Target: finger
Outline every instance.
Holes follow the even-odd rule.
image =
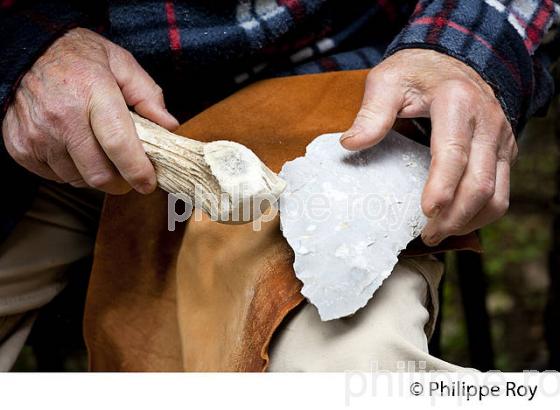
[[[24,161],[20,162],[16,160],[19,164],[29,171],[45,179],[53,181],[59,183],[64,183],[66,182],[55,173],[48,164],[40,161],[28,161],[30,162]]]
[[[138,137],[128,109],[121,92],[116,83],[108,83],[92,96],[89,111],[91,128],[96,138],[103,150],[125,180],[138,192],[146,194],[152,192],[156,187],[156,177],[154,169],[146,154]]]
[[[75,187],[85,187],[87,186],[69,155],[67,151],[60,151],[56,152],[51,152],[47,157],[47,164],[60,180]]]
[[[432,156],[429,174],[422,196],[422,209],[427,218],[434,218],[453,201],[455,192],[467,165],[473,133],[472,121],[467,117],[462,105],[445,96],[434,99],[430,109],[430,113],[432,125],[431,144],[431,150]]]
[[[109,60],[110,68],[121,90],[125,100],[128,105],[134,107],[135,111],[144,117],[149,119],[170,130],[173,130],[179,126],[178,122],[167,110],[165,106],[162,90],[129,52],[119,47],[112,47],[109,51]]]
[[[403,105],[403,90],[398,81],[384,81],[383,75],[377,73],[374,68],[370,73],[366,82],[365,91],[361,107],[350,129],[343,134],[341,138],[341,143],[346,149],[353,150],[357,150],[370,147],[381,141],[393,126],[397,116]]]
[[[507,211],[509,207],[510,183],[510,164],[505,160],[499,160],[497,165],[496,176],[496,187],[494,195],[484,208],[471,220],[459,234],[461,235],[466,234],[494,222],[503,216]]]
[[[27,156],[25,159],[19,159],[16,154],[15,156],[8,150],[13,159],[20,165],[29,171],[37,175],[42,178],[53,181],[58,183],[62,183],[67,182],[62,179],[51,169],[49,165],[41,161],[29,161]]]
[[[125,193],[130,191],[131,187],[122,177],[117,171],[95,138],[92,132],[88,121],[82,130],[76,130],[72,138],[67,144],[68,152],[78,171],[81,175],[86,185],[104,192],[116,195]]]
[[[472,143],[469,161],[464,175],[460,182],[454,198],[450,206],[434,218],[430,219],[423,231],[422,238],[427,245],[437,245],[445,238],[451,235],[456,235],[464,231],[469,222],[475,217],[494,195],[495,191],[497,160],[497,145],[483,139],[475,137]]]
[[[47,164],[40,162],[33,162],[35,163],[20,164],[29,171],[45,179],[53,181],[59,183],[65,183]]]

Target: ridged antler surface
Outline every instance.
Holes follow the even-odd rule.
[[[247,222],[258,216],[253,213],[254,203],[269,205],[277,200],[285,187],[285,182],[273,172],[265,166],[253,152],[243,145],[229,141],[217,141],[206,143],[179,136],[136,114],[131,113],[139,137],[148,156],[154,165],[159,186],[167,192],[175,194],[179,193],[188,195],[192,201],[212,216],[217,216],[219,221],[229,223]]]

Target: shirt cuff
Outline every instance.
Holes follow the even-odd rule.
[[[532,32],[522,33],[520,20],[516,26],[510,22],[517,18],[513,10],[507,8],[496,1],[474,1],[470,0],[450,2],[445,0],[421,1],[408,24],[387,48],[386,57],[402,49],[413,48],[431,49],[451,56],[469,65],[488,83],[492,86],[513,129],[518,132],[524,124],[533,102],[535,87],[532,53],[549,27],[554,15],[554,5],[552,1],[539,2],[530,18]],[[552,95],[552,89],[545,91]],[[539,96],[542,101],[542,89]]]

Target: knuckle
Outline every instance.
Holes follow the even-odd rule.
[[[100,62],[86,62],[80,61],[75,64],[75,67],[69,75],[69,85],[79,97],[79,108],[84,106],[83,102],[92,97],[95,92],[103,93],[106,87],[114,83],[114,78],[107,65]]]
[[[445,83],[447,96],[450,102],[462,103],[466,105],[472,104],[477,98],[477,94],[476,90],[474,86],[465,81],[459,80],[450,80]]]
[[[126,49],[122,47],[116,45],[112,45],[111,51],[114,52],[115,57],[120,59],[126,62],[136,62],[136,60],[132,53]]]
[[[134,58],[131,52],[130,52],[126,49],[119,46],[113,45],[113,49],[117,54],[117,55],[126,60],[133,60]]]
[[[453,162],[456,166],[465,167],[468,162],[468,154],[467,149],[464,145],[457,142],[449,142],[444,148],[444,150],[436,157],[441,157],[444,159],[448,159]]]
[[[456,235],[463,231],[465,224],[464,222],[454,221],[449,224],[445,230],[446,233],[450,235]]]
[[[102,62],[94,62],[80,59],[76,61],[75,66],[76,74],[86,75],[88,77],[104,79],[109,75],[109,70],[106,64]]]
[[[511,130],[511,127],[500,104],[497,100],[493,100],[487,109],[491,117],[495,122],[499,124],[502,132],[506,132],[507,130]]]
[[[509,137],[509,135],[513,135],[512,129],[510,124],[505,115],[500,105],[497,101],[487,105],[483,105],[481,108],[482,113],[481,115],[482,119],[482,123],[486,125],[487,128],[492,130],[492,132],[497,140],[502,140]]]
[[[115,44],[110,44],[107,49],[110,62],[119,64],[120,65],[136,65],[137,61],[132,53],[126,49]]]
[[[114,136],[109,135],[103,143],[103,147],[106,152],[114,155],[121,154],[125,149],[125,145],[121,139],[115,136]]]
[[[447,223],[447,231],[451,234],[458,234],[462,232],[467,224],[473,216],[471,211],[468,206],[464,205],[457,209],[455,216]]]
[[[379,104],[374,101],[366,101],[362,106],[356,116],[356,121],[360,122],[364,125],[371,126],[371,132],[375,132],[379,128],[390,128],[393,124],[394,118],[389,114],[391,113],[385,111],[384,107],[380,107]],[[368,131],[367,129],[362,131]]]
[[[11,157],[19,164],[25,164],[32,160],[33,156],[33,150],[29,139],[25,138],[21,138],[21,136],[13,132],[9,134],[4,134],[4,141],[6,150]]]
[[[492,177],[485,175],[477,175],[474,180],[473,186],[471,188],[474,194],[483,199],[487,199],[491,198],[494,194],[495,190],[495,181]]]
[[[145,100],[149,100],[158,104],[159,105],[164,106],[164,97],[162,88],[150,78],[145,90],[146,91],[141,94],[145,95],[144,99],[140,98],[140,101]]]
[[[437,191],[433,196],[433,201],[435,205],[441,207],[439,208],[444,208],[452,202],[454,195],[454,193],[449,189],[444,189]]]
[[[501,143],[501,135],[499,131],[494,130],[490,129],[491,130],[478,130],[474,138],[475,143],[483,147],[488,150],[493,152],[497,151]]]
[[[391,65],[387,66],[381,65],[370,70],[367,76],[366,81],[367,84],[382,84],[385,86],[391,87],[402,84],[402,78],[401,71],[393,69]]]
[[[32,150],[28,146],[10,139],[10,141],[6,144],[6,149],[11,157],[18,163],[21,164],[26,163],[30,159]]]
[[[122,154],[126,151],[127,145],[127,140],[126,135],[123,128],[115,122],[115,123],[106,129],[101,132],[104,133],[102,140],[102,145],[105,151],[115,154]]]
[[[84,105],[72,98],[68,99],[51,98],[47,97],[42,100],[42,110],[41,117],[45,122],[46,124],[50,124],[61,130],[71,126],[73,121],[77,118],[81,117],[80,111]]]
[[[64,73],[69,83],[78,85],[83,83],[86,80],[96,78],[103,72],[103,65],[97,62],[88,60],[81,58],[72,58],[72,63],[70,67],[67,67],[66,72]]]
[[[399,71],[397,70],[387,69],[389,70],[383,70],[376,74],[375,78],[383,81],[384,84],[395,85],[397,85],[401,83],[402,77]]]
[[[115,83],[115,79],[113,75],[106,66],[100,65],[95,67],[89,72],[84,76],[84,80],[81,82],[82,86],[86,85],[85,90],[85,94],[92,98],[93,98],[95,94],[102,95],[109,89],[113,87]]]
[[[368,121],[377,119],[379,114],[378,111],[374,105],[369,102],[366,102],[361,108],[356,116],[356,118],[364,120],[368,120]]]
[[[22,78],[20,83],[20,87],[18,89],[18,93],[21,92],[22,88],[26,89],[33,90],[37,89],[40,83],[39,79],[34,70],[29,70]]]
[[[48,100],[43,100],[43,110],[42,115],[46,122],[46,123],[55,124],[60,122],[64,117],[60,110],[56,105],[56,101],[54,104]]]
[[[448,221],[441,227],[441,231],[447,235],[456,235],[463,231],[464,227],[465,226],[467,221],[465,219],[462,214],[460,216]]]
[[[113,172],[108,170],[94,172],[93,173],[84,175],[84,179],[87,184],[93,188],[98,189],[102,189],[114,183],[117,179],[117,175]]]
[[[369,71],[366,78],[366,82],[376,82],[379,77],[381,70],[378,66],[377,68],[374,68]]]

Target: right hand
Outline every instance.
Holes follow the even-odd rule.
[[[2,125],[3,138],[7,151],[20,165],[44,178],[78,187],[92,187],[111,194],[119,194],[127,192],[132,188],[144,194],[154,191],[157,182],[154,168],[146,155],[138,138],[127,105],[133,107],[136,112],[170,130],[178,126],[177,120],[166,110],[161,89],[143,69],[129,52],[90,30],[77,28],[70,31],[53,43],[24,76],[8,109]]]

